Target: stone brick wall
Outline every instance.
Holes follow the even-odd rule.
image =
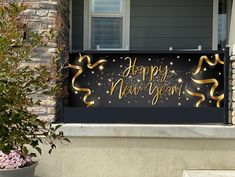
[[[66,46],[65,49],[67,52],[69,49],[69,14],[70,14],[69,10],[70,0],[2,0],[3,3],[24,2],[27,6],[27,10],[24,11],[22,16],[27,29],[26,34],[27,37],[27,32],[32,31],[42,31],[47,30],[52,28],[56,30],[58,34],[56,39],[48,43],[47,47],[37,49],[36,53],[36,57],[32,58],[33,65],[38,64],[48,64],[52,61],[56,51],[58,44]],[[34,96],[35,100],[39,99],[42,100],[41,105],[42,106],[29,108],[31,112],[38,114],[40,119],[45,120],[52,122],[56,120],[56,113],[58,105],[53,97],[45,96],[39,94]],[[64,53],[63,56],[67,56]],[[62,58],[65,60],[65,57]]]
[[[235,122],[235,55],[232,55],[230,59],[231,63],[230,72],[230,97],[229,95],[230,103],[230,115],[231,121],[234,126]]]
[[[57,20],[57,2],[55,1],[49,0],[45,1],[39,0],[27,0],[26,3],[28,8],[23,13],[26,17],[27,32],[28,31],[43,31],[52,28],[56,29],[58,27]],[[55,114],[56,102],[54,98],[47,96],[43,96],[43,97],[39,94],[35,96],[36,100],[37,98],[42,100],[41,105],[42,106],[36,107],[30,108],[30,109],[33,113],[37,113],[42,120],[47,120],[51,121],[51,122],[55,120]],[[34,64],[41,63],[45,64],[50,63],[55,55],[55,51],[57,47],[57,43],[56,40],[50,42],[47,47],[38,49],[37,52],[37,56],[33,59]]]
[[[32,31],[42,31],[47,30],[51,28],[55,28],[54,29],[58,28],[57,18],[58,18],[57,2],[52,0],[43,1],[41,0],[28,0],[23,2],[27,3],[26,4],[28,8],[24,11],[23,15],[23,19],[25,19],[25,23],[27,27],[26,35],[27,37],[27,32]],[[39,95],[35,95],[35,99],[39,99],[42,100],[41,105],[42,106],[29,108],[30,111],[39,115],[40,119],[44,120],[55,121],[56,103],[55,99],[52,97]],[[42,64],[49,64],[52,60],[55,55],[55,51],[57,47],[57,40],[56,40],[49,42],[47,47],[38,49],[37,48],[36,55],[33,59],[32,57],[33,65]],[[5,2],[9,3],[10,2],[22,2],[19,0],[6,0]]]

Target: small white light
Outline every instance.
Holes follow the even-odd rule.
[[[98,69],[103,70],[104,68],[104,66],[102,65],[98,67],[100,68]]]

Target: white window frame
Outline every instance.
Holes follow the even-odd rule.
[[[92,0],[84,0],[84,31],[83,46],[83,50],[91,50],[91,18],[94,17],[119,17],[123,18],[122,33],[122,48],[101,48],[95,50],[129,50],[130,46],[130,0],[122,0],[122,5],[123,5],[121,13],[93,13],[92,10],[91,6]]]

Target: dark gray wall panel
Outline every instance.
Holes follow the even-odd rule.
[[[212,17],[177,17],[171,16],[173,17],[132,17],[131,20],[131,24],[132,30],[135,30],[135,27],[143,28],[154,27],[162,28],[169,27],[173,28],[182,27],[188,28],[197,27],[204,28],[211,27],[212,29]]]
[[[213,0],[131,0],[132,2],[132,7],[136,7],[141,6],[141,7],[146,6],[150,7],[149,5],[151,4],[151,7],[155,6],[165,6],[182,7],[186,6],[191,7],[200,6],[204,7],[208,6],[211,7],[211,4]]]
[[[83,50],[83,26],[84,20],[84,0],[73,0],[72,3],[72,50]]]
[[[211,38],[212,36],[211,30],[211,26],[209,27],[202,28],[194,27],[190,28],[178,27],[173,28],[169,27],[169,28],[164,27],[164,30],[161,29],[163,28],[137,28],[134,30],[132,30],[131,37],[135,37],[138,38],[143,37],[141,38],[158,37],[175,38],[179,37],[190,38],[200,37],[204,38]],[[195,29],[198,32],[196,33],[195,34]]]
[[[130,39],[130,43],[131,49],[166,49],[166,51],[169,47],[173,47],[176,49],[191,49],[196,48],[201,44],[203,49],[212,49],[212,42],[213,0],[131,0]]]
[[[181,7],[167,6],[152,6],[150,7],[145,6],[141,7],[132,7],[131,11],[132,13],[130,14],[134,17],[176,17],[187,17],[185,16],[192,17],[211,17],[211,16],[213,12],[211,7],[204,7],[196,6],[192,7],[186,6]],[[164,0],[161,0],[162,1]]]
[[[203,43],[204,49],[208,49],[211,47],[211,43],[210,38],[181,38],[183,37],[177,38],[168,38],[170,37],[162,38],[156,38],[150,37],[152,38],[132,38],[132,42],[133,41],[131,45],[132,45],[132,49],[140,49],[149,50],[147,49],[154,50],[168,50],[169,46],[173,46],[177,49],[186,49],[190,47],[190,46],[194,46],[192,44],[192,41],[195,46],[202,45]]]

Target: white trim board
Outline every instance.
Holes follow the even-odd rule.
[[[71,137],[109,137],[132,138],[185,138],[206,139],[235,139],[235,126],[213,125],[157,125],[135,124],[62,124],[61,130],[63,130],[66,136]]]

